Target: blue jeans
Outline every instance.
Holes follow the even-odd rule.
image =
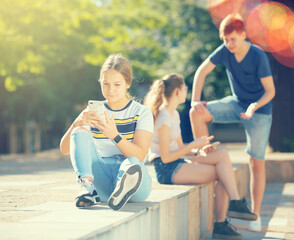
[[[77,177],[81,178],[86,176],[91,177],[96,188],[99,196],[102,202],[107,202],[115,187],[119,177],[121,177],[123,173],[122,167],[133,164],[136,164],[141,166],[143,174],[142,184],[136,193],[130,198],[129,202],[140,202],[145,200],[150,194],[152,187],[152,179],[144,165],[135,157],[130,157],[126,159],[123,155],[116,155],[109,157],[101,157],[97,150],[91,134],[81,129],[74,129],[70,138],[70,158]]]
[[[163,163],[160,157],[158,157],[153,160],[156,173],[156,176],[159,183],[164,184],[174,184],[173,179],[174,175],[178,172],[184,163],[186,163],[187,162],[183,159],[179,159],[175,161],[168,163]]]
[[[247,145],[246,152],[252,157],[259,160],[264,160],[265,156],[266,147],[268,142],[271,126],[272,120],[272,114],[267,114],[255,113],[249,120],[243,119],[239,116],[241,112],[246,112],[246,109],[245,109],[239,105],[235,97],[229,96],[222,99],[208,102],[208,106],[207,108],[213,117],[213,122],[223,123],[227,123],[240,122],[244,127],[247,141]]]

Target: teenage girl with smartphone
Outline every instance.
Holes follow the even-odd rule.
[[[146,107],[131,99],[127,91],[130,87],[132,82],[132,71],[128,60],[120,54],[110,55],[102,67],[99,80],[103,96],[105,97],[104,106],[105,110],[104,117],[99,116],[95,111],[91,111],[87,108],[76,118],[61,140],[60,145],[61,152],[65,155],[70,154],[71,161],[77,177],[81,190],[76,199],[76,207],[89,207],[100,201],[105,202],[114,210],[118,210],[124,206],[127,201],[136,202],[144,201],[149,195],[151,191],[152,180],[146,168],[143,163],[148,151],[152,137],[153,127],[153,117],[151,111]]]

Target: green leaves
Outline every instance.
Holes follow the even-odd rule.
[[[17,88],[23,86],[23,81],[20,79],[10,77],[6,77],[5,82],[5,87],[9,93],[10,92],[16,91]]]
[[[0,93],[0,101],[5,103],[1,105],[5,110],[5,115],[0,115],[0,119],[21,121],[36,120],[51,125],[65,123],[65,119],[74,118],[77,114],[77,107],[87,103],[88,99],[103,99],[98,82],[100,68],[109,54],[120,52],[127,56],[132,64],[135,80],[131,90],[133,95],[142,98],[153,80],[171,72],[176,72],[184,75],[187,79],[188,84],[192,85],[193,75],[199,65],[217,45],[218,34],[207,12],[185,1],[175,0],[64,0],[55,1],[41,0],[2,0],[0,11],[0,78],[4,80],[5,94]]]

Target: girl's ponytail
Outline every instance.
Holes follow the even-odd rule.
[[[159,79],[154,81],[149,91],[144,100],[144,105],[145,105],[150,108],[152,113],[154,117],[155,120],[158,115],[160,106],[163,104],[164,98],[164,83],[162,79]]]
[[[168,101],[168,100],[172,95],[173,91],[177,88],[181,88],[181,87],[184,83],[184,79],[181,75],[173,73],[174,74],[169,74],[158,80],[155,80],[150,89],[144,100],[144,105],[145,105],[150,108],[154,117],[154,119],[156,119],[159,113],[159,109],[164,102],[164,101]]]

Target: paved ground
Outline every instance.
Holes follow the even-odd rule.
[[[294,239],[294,183],[269,183],[266,187],[266,191],[264,197],[261,214],[263,227],[262,232],[258,233],[247,231],[248,223],[249,222],[245,221],[232,219],[231,222],[238,230],[243,236],[243,240],[276,239]],[[206,240],[212,239],[209,233],[205,239]]]
[[[35,231],[39,228],[27,228],[21,223],[28,223],[33,219],[41,218],[52,209],[56,207],[61,209],[68,205],[69,213],[73,209],[74,203],[70,207],[66,202],[73,202],[78,189],[76,184],[74,175],[69,158],[61,156],[57,149],[34,155],[18,155],[0,156],[0,196],[2,201],[0,203],[0,239],[6,240],[11,239],[48,239],[48,237],[42,235],[41,230],[36,232],[35,237],[26,238],[26,231]],[[263,232],[259,233],[251,233],[246,230],[247,222],[241,221],[232,221],[238,228],[243,235],[245,239],[294,239],[294,182],[286,183],[271,183],[267,184],[262,213]],[[247,161],[242,149],[245,146],[235,145],[225,145],[232,153],[232,159],[236,162],[243,162]],[[294,160],[294,154],[288,154],[289,159]],[[62,239],[62,233],[57,233],[58,239]],[[54,202],[59,202],[59,206],[54,206]],[[40,229],[47,227],[39,225]],[[209,233],[205,239],[210,239]],[[15,226],[22,227],[15,230]],[[55,223],[58,224],[58,218]]]
[[[18,155],[2,156],[0,159],[0,195],[2,200],[0,203],[0,232],[1,234],[1,223],[10,222],[15,222],[27,219],[35,215],[42,214],[41,212],[35,211],[28,211],[24,209],[28,207],[48,202],[61,201],[73,201],[78,189],[75,183],[75,177],[71,167],[70,158],[61,156],[57,150],[53,150],[45,153],[34,155]],[[6,239],[2,236],[0,234],[0,239]]]

